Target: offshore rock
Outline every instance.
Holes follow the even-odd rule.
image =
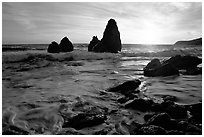
[[[59,45],[60,47],[60,51],[63,52],[69,52],[73,51],[73,46],[71,41],[66,37],[64,37],[61,41]]]
[[[101,41],[99,40],[98,40],[97,36],[93,36],[92,40],[91,40],[89,45],[88,46],[88,51],[92,51],[94,46],[95,46]]]
[[[59,53],[60,52],[60,48],[57,42],[54,41],[50,44],[49,45],[47,51],[49,53]]]
[[[95,46],[93,47],[93,51],[98,52],[104,52],[119,53],[117,52],[121,51],[122,47],[120,36],[120,33],[118,29],[116,21],[114,19],[110,19],[108,22],[108,23],[103,34],[103,38],[102,38],[100,43],[99,43]]]

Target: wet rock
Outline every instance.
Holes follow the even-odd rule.
[[[61,53],[62,52],[68,52],[73,51],[73,46],[71,41],[66,37],[64,37],[61,41],[59,45]]]
[[[155,104],[152,104],[151,109],[153,112],[160,112],[164,110],[164,109],[161,104],[157,103],[153,103]]]
[[[174,67],[170,64],[169,63],[161,64],[161,63],[158,59],[154,59],[149,63],[148,63],[146,67],[142,70],[144,70],[144,76],[152,77],[161,76],[168,76],[175,75],[179,75],[179,71]]]
[[[121,97],[117,99],[118,102],[122,104],[125,103],[130,100],[129,98],[125,97]]]
[[[166,95],[162,97],[165,103],[167,101],[173,101],[171,102],[176,101],[176,96],[168,95]]]
[[[122,46],[120,38],[120,33],[118,29],[116,21],[114,19],[110,19],[108,22],[108,23],[103,34],[103,38],[101,40],[101,42],[100,42],[93,47],[93,51],[98,52],[105,52],[118,53],[120,50],[121,52]]]
[[[202,59],[199,58],[195,56],[186,55],[188,56],[175,55],[177,56],[172,57],[164,62],[165,63],[171,64],[173,66],[179,70],[183,69],[188,70],[188,69],[197,68],[197,65],[201,63],[202,63]]]
[[[189,123],[186,121],[180,121],[179,123],[178,121],[177,128],[178,130],[182,131],[186,131],[187,128]]]
[[[128,128],[130,135],[132,135],[136,134],[136,133],[143,125],[142,124],[137,122],[138,121],[131,121],[129,128]]]
[[[49,45],[47,51],[49,53],[59,53],[60,52],[60,48],[57,42],[54,41],[50,44]]]
[[[92,40],[91,40],[89,45],[88,46],[88,51],[92,51],[94,46],[95,46],[101,41],[99,40],[98,40],[97,36],[93,36]]]
[[[177,119],[183,119],[187,118],[187,111],[184,106],[179,105],[175,104],[170,106],[166,109],[166,111],[172,118]]]
[[[151,126],[145,126],[139,129],[136,133],[136,134],[141,135],[165,135],[166,133],[165,129],[161,127],[153,125],[149,125]]]
[[[170,100],[166,101],[165,101],[160,104],[161,105],[161,109],[162,111],[166,111],[168,107],[169,107],[175,104],[173,101],[168,101]]]
[[[137,110],[143,111],[144,112],[149,110],[151,105],[152,104],[148,104],[150,103],[146,100],[140,98],[136,98],[136,99],[126,102],[125,107],[126,108],[131,108]]]
[[[199,128],[194,125],[190,124],[187,126],[186,132],[187,134],[191,134],[200,135],[202,134],[202,129]]]
[[[167,135],[184,135],[184,132],[176,130],[169,130],[168,132],[167,130]]]
[[[196,67],[198,68],[195,68],[189,69],[182,73],[184,75],[197,75],[202,74],[202,68]]]
[[[101,114],[102,115],[96,114],[89,114],[81,113],[65,121],[64,125],[62,126],[65,127],[70,127],[74,128],[78,130],[86,127],[89,127],[97,125],[104,123],[104,121],[108,118],[105,115]]]
[[[137,88],[138,88],[141,83],[141,81],[137,79],[135,80],[127,81],[122,84],[119,85],[111,88],[107,91],[112,92],[119,92],[123,94],[127,94],[125,93],[129,91],[133,91]]]
[[[73,128],[63,128],[61,131],[56,134],[57,135],[84,135],[84,133],[76,130]]]
[[[86,101],[79,97],[76,98],[77,101],[70,106],[67,106],[65,103],[64,105],[60,107],[60,112],[64,120],[64,122],[63,127],[68,128],[66,127],[71,127],[77,129],[77,130],[80,129],[97,125],[104,123],[107,117],[106,116],[108,109],[96,105],[90,102]]]
[[[112,129],[113,131],[113,127],[109,126],[105,127],[105,128],[94,132],[93,135],[107,135]]]
[[[138,98],[138,96],[133,93],[135,92],[132,91],[130,92],[128,93],[130,94],[125,94],[125,96],[123,97],[118,98],[117,101],[122,104],[128,102],[126,101],[132,100],[136,98]]]
[[[29,133],[29,132],[25,130],[20,128],[13,125],[6,125],[5,127],[3,126],[2,130],[2,134],[5,135],[28,135]]]
[[[189,112],[190,110],[190,113],[192,117],[190,119],[191,122],[197,124],[201,124],[202,122],[202,103],[196,103],[198,104],[194,104],[185,106],[186,107]]]
[[[155,113],[149,113],[144,115],[144,119],[146,122],[151,118],[157,114]]]
[[[171,120],[171,117],[166,113],[161,113],[156,115],[155,115],[147,121],[147,125],[154,125],[162,127],[166,129],[174,129],[177,123],[176,124],[174,120]]]

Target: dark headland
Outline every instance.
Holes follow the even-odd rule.
[[[178,41],[174,44],[175,46],[180,45],[200,45],[201,47],[202,43],[202,38],[198,38],[196,39],[185,41]]]

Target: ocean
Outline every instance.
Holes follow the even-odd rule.
[[[98,53],[88,52],[88,44],[74,44],[74,51],[69,53],[50,54],[46,51],[48,44],[20,44],[16,45],[3,45],[2,51],[2,115],[3,123],[8,123],[26,131],[30,134],[54,134],[64,132],[63,124],[65,121],[59,114],[59,108],[66,106],[66,115],[75,115],[93,107],[102,111],[115,112],[108,117],[105,124],[103,124],[78,130],[74,129],[68,131],[73,134],[77,133],[93,134],[102,129],[109,129],[115,128],[116,123],[123,120],[128,121],[132,119],[137,119],[140,123],[145,121],[141,118],[145,114],[134,110],[124,109],[117,101],[122,95],[115,93],[106,93],[107,89],[114,86],[129,80],[137,79],[141,80],[140,91],[139,96],[146,98],[150,98],[156,102],[161,102],[163,97],[169,96],[173,98],[176,104],[183,105],[188,105],[202,102],[202,75],[186,75],[163,77],[145,77],[143,74],[143,69],[152,59],[157,58],[161,60],[166,60],[175,55],[193,55],[202,58],[202,46],[184,46],[162,45],[122,44],[122,51],[116,54],[108,53]],[[25,133],[18,130],[17,134]],[[80,107],[75,106],[81,103]],[[201,63],[198,67],[202,67]]]

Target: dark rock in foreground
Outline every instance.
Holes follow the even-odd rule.
[[[166,111],[172,118],[177,119],[183,119],[187,118],[187,111],[184,106],[179,105],[175,104],[170,106],[166,109]]]
[[[147,76],[151,77],[162,76],[168,76],[175,75],[179,75],[179,71],[174,67],[170,64],[169,63],[161,64],[161,63],[158,59],[154,59],[149,63],[148,63],[146,67],[144,69],[144,75]]]
[[[187,41],[179,41],[174,44],[175,46],[180,45],[202,45],[202,38],[200,38],[196,39]]]
[[[153,101],[141,99],[141,98],[138,99],[137,97],[136,99],[126,102],[125,107],[126,108],[131,108],[137,110],[144,111],[142,112],[148,111],[151,107],[151,106],[153,103]]]
[[[88,51],[92,51],[94,46],[95,46],[101,41],[99,40],[98,40],[97,36],[93,36],[92,40],[91,40],[89,45],[88,46]]]
[[[173,66],[179,70],[184,69],[186,70],[196,68],[198,67],[196,66],[202,63],[202,59],[199,58],[195,56],[189,56],[191,55],[185,56],[177,55],[173,57],[172,57],[164,62],[165,63],[171,64]]]
[[[137,79],[135,80],[133,80],[125,82],[123,84],[113,87],[108,90],[110,92],[119,92],[123,94],[125,94],[125,92],[127,92],[131,90],[136,90],[134,89],[138,88],[141,83],[141,81]]]
[[[105,119],[106,121],[106,116],[102,114],[101,115],[99,114],[92,114],[80,113],[82,114],[78,114],[78,115],[73,117],[73,118],[69,120],[65,123],[64,123],[63,127],[70,127],[74,128],[78,130],[83,128],[97,125],[104,123]]]
[[[59,53],[60,52],[60,48],[57,42],[54,41],[50,44],[49,45],[47,51],[49,53]]]
[[[165,129],[172,129],[176,128],[177,123],[173,120],[171,120],[171,117],[166,113],[160,113],[156,115],[155,115],[148,120],[147,124],[150,125],[154,125],[162,127]]]
[[[164,76],[179,75],[179,70],[184,70],[186,71],[181,74],[193,75],[202,74],[202,70],[201,68],[197,68],[197,64],[198,65],[202,63],[202,59],[199,58],[195,56],[185,56],[177,55],[161,63],[159,60],[160,59],[154,59],[149,63],[147,65],[143,70],[144,70],[144,75],[146,76],[153,77],[160,76]]]
[[[118,29],[116,21],[114,19],[110,19],[108,22],[108,23],[103,34],[103,39],[102,37],[101,42],[97,43],[92,49],[92,51],[97,52],[104,52],[119,53],[117,52],[121,51],[122,47],[120,36],[120,33]]]
[[[153,125],[149,125],[151,126],[144,126],[137,131],[136,134],[141,135],[165,135],[166,133],[165,129],[161,127]]]
[[[73,51],[73,46],[71,41],[66,37],[64,37],[61,41],[59,45],[60,47],[60,51],[63,52],[69,52]]]
[[[190,113],[192,117],[190,119],[191,122],[195,124],[201,124],[202,122],[202,103],[196,103],[198,104],[187,105],[185,106],[186,108]]]
[[[3,125],[3,129],[1,130],[3,130],[2,134],[5,135],[28,135],[29,133],[30,132],[26,131],[25,130],[20,128],[13,125]]]

